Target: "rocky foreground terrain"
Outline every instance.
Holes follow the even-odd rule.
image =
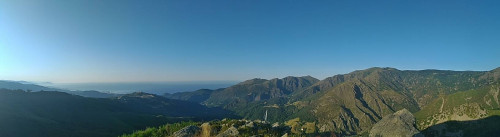
[[[304,123],[297,119],[289,121],[285,123],[271,123],[263,121],[257,120],[243,120],[225,119],[223,120],[218,120],[206,122],[185,122],[170,124],[155,128],[149,128],[145,130],[135,132],[131,134],[126,135],[122,135],[122,137],[150,136],[175,137],[213,137],[211,136],[220,137],[247,136],[318,136],[335,136],[335,134],[329,133],[318,133],[315,127],[310,125],[311,124]]]
[[[313,124],[301,122],[299,119],[294,119],[281,124],[277,122],[272,124],[268,122],[257,120],[252,121],[250,120],[231,120],[225,119],[220,121],[213,121],[201,123],[202,122],[187,122],[171,124],[155,128],[149,128],[143,131],[139,131],[132,134],[121,136],[124,137],[151,136],[174,137],[224,137],[247,136],[270,136],[274,137],[301,136],[343,136],[332,132],[326,133],[319,133],[317,129]],[[417,130],[415,117],[407,109],[403,109],[386,116],[376,123],[370,131],[369,137],[425,137],[418,129]],[[359,136],[368,136],[367,134]]]

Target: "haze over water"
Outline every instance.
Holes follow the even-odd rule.
[[[179,92],[190,91],[194,91],[200,89],[215,89],[224,88],[233,85],[237,83],[236,81],[202,81],[198,82],[195,81],[191,82],[134,82],[112,83],[51,83],[39,84],[41,85],[72,90],[95,90],[103,92],[119,93],[119,94],[135,92],[144,92],[156,94],[172,93]]]

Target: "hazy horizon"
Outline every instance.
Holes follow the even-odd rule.
[[[371,68],[376,68],[374,67],[370,67],[368,68],[351,70],[351,71],[344,73],[333,74],[328,76],[322,77],[316,77],[309,75],[305,75],[299,76],[295,75],[291,75],[280,77],[270,77],[266,78],[262,77],[256,77],[240,80],[215,80],[195,81],[197,80],[189,81],[135,81],[113,82],[100,82],[96,81],[86,82],[62,82],[40,81],[21,80],[4,79],[0,79],[0,80],[9,81],[19,82],[24,83],[24,82],[29,83],[36,84],[44,86],[51,86],[58,87],[56,86],[65,87],[60,85],[70,85],[103,84],[125,84],[129,83],[138,84],[136,83],[145,84],[200,84],[227,84],[229,83],[234,84],[248,80],[257,78],[260,79],[266,79],[268,80],[277,78],[279,79],[292,76],[293,77],[299,77],[310,76],[315,78],[321,80],[337,75],[347,74],[354,71],[363,70]],[[491,69],[485,70],[464,70],[442,69],[429,68],[425,69],[401,69],[393,67],[377,67],[380,68],[393,68],[404,71],[410,70],[408,71],[430,70],[434,70],[457,71],[489,71],[498,68],[500,68],[500,65],[499,67],[495,67]],[[78,90],[91,90],[89,89],[77,89]],[[71,89],[71,90],[75,90],[75,89]],[[200,89],[202,88],[197,88]]]
[[[237,81],[153,81],[131,82],[91,82],[69,83],[62,83],[42,81],[36,81],[14,80],[5,80],[7,81],[11,81],[30,84],[34,84],[48,87],[62,89],[67,90],[80,91],[84,91],[95,90],[100,92],[104,92],[122,94],[136,92],[144,92],[156,94],[161,95],[168,93],[184,92],[193,91],[201,89],[209,89],[213,90],[221,88],[226,88],[236,84],[244,81],[245,80]],[[491,71],[489,70],[450,70],[453,71]],[[402,71],[409,70],[421,70],[419,69],[409,69],[401,70],[403,69],[394,68]],[[276,77],[272,78],[263,78],[268,80],[276,78],[280,79],[285,77]],[[445,69],[423,69],[426,70],[447,70]],[[322,80],[326,78],[316,78]],[[297,77],[303,77],[301,76],[294,76]],[[353,72],[358,70],[352,70]],[[347,74],[346,72],[341,74]],[[330,77],[335,75],[331,75]]]
[[[49,86],[66,89],[73,90],[96,90],[101,92],[120,93],[143,92],[152,93],[156,94],[161,95],[165,93],[171,93],[180,92],[193,91],[201,89],[213,89],[211,90],[228,87],[238,82],[232,81],[234,82],[229,81],[225,82],[136,82],[102,83],[73,83],[57,84],[43,85],[45,86]]]

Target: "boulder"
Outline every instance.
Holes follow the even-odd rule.
[[[201,130],[201,137],[210,137],[211,135],[212,134],[216,132],[212,131],[211,124],[209,123],[204,123],[200,126]]]
[[[233,137],[238,136],[239,132],[238,131],[235,127],[230,127],[230,128],[216,136],[219,137]]]
[[[272,123],[272,127],[275,128],[279,127],[281,125],[277,122],[276,121],[273,125]]]
[[[175,131],[173,135],[171,136],[176,137],[188,137],[199,136],[200,134],[200,130],[201,130],[198,126],[190,125],[192,126],[188,126],[176,132]]]
[[[372,137],[423,137],[423,135],[417,130],[415,122],[416,122],[415,118],[412,114],[412,113],[405,109],[403,109],[398,111],[393,114],[388,115],[384,117],[373,126],[370,132],[369,136]]]
[[[248,122],[245,126],[251,128],[255,127],[255,123],[254,123],[252,121]]]

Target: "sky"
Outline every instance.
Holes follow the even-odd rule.
[[[0,79],[53,82],[60,83],[111,82],[203,81],[240,81],[253,78],[281,78],[287,76],[303,76],[308,75],[321,79],[335,75],[373,67],[392,67],[404,70],[432,69],[485,71],[500,67],[500,1],[444,0],[379,0],[330,0],[322,1],[288,0],[150,0],[146,1],[126,0],[0,0]]]

